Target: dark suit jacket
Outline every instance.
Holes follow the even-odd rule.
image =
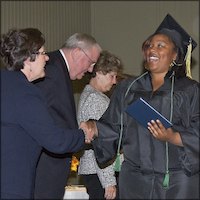
[[[44,79],[36,82],[36,84],[41,90],[44,95],[45,95],[50,113],[55,122],[59,127],[74,128],[78,128],[76,116],[76,111],[73,93],[72,86],[72,82],[70,78],[68,70],[64,59],[62,55],[59,50],[52,52],[48,53],[49,59],[46,66],[46,74]],[[62,155],[56,155],[48,152],[44,150],[40,159],[38,165],[35,188],[36,198],[62,198],[64,193],[64,187],[66,186],[68,177],[70,172],[70,163],[72,154],[70,153]]]
[[[13,72],[1,70],[1,198],[7,198],[12,199],[23,198],[27,199],[33,197],[33,191],[36,165],[42,148],[43,147],[52,152],[57,153],[62,153],[76,151],[84,146],[84,133],[80,130],[66,130],[56,127],[52,119],[44,102],[45,102],[40,90],[33,84],[28,81],[22,72]]]
[[[48,53],[49,59],[47,63],[45,72],[46,74],[44,79],[36,82],[36,86],[37,86],[41,89],[43,94],[45,95],[50,113],[52,116],[56,124],[61,127],[74,128],[78,128],[76,117],[76,112],[74,99],[72,87],[72,83],[70,79],[69,73],[65,62],[59,50],[52,52]]]

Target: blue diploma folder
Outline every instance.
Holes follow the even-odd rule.
[[[130,105],[129,105],[125,111],[142,125],[146,128],[149,126],[146,124],[152,120],[160,120],[162,124],[163,124],[165,128],[168,128],[172,126],[172,123],[156,110],[143,99],[141,97],[135,101]]]

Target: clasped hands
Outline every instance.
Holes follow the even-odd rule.
[[[97,125],[96,127],[96,122],[93,120],[89,120],[85,122],[81,122],[79,128],[80,128],[84,131],[85,135],[85,143],[89,143],[88,144],[96,138],[98,134]]]

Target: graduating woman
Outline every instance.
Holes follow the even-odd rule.
[[[124,159],[119,176],[119,190],[121,199],[195,199],[199,198],[199,98],[199,83],[191,78],[189,62],[191,51],[195,48],[196,44],[193,40],[177,22],[168,14],[156,31],[143,43],[142,48],[146,72],[138,77],[122,81],[117,87],[112,95],[109,107],[100,120],[96,121],[89,121],[80,125],[91,134],[95,134],[96,138],[92,142],[98,162],[103,163],[108,161],[116,155],[118,144],[123,149]],[[172,126],[166,129],[159,120],[150,120],[147,127],[143,126],[125,112],[128,106],[141,97],[145,100],[171,122]]]

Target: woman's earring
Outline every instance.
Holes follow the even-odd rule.
[[[175,60],[173,60],[170,65],[170,69],[176,64]]]
[[[183,65],[184,64],[179,64],[175,62],[177,61],[173,60],[169,67],[170,67],[170,69],[174,66],[178,66],[179,67]]]

